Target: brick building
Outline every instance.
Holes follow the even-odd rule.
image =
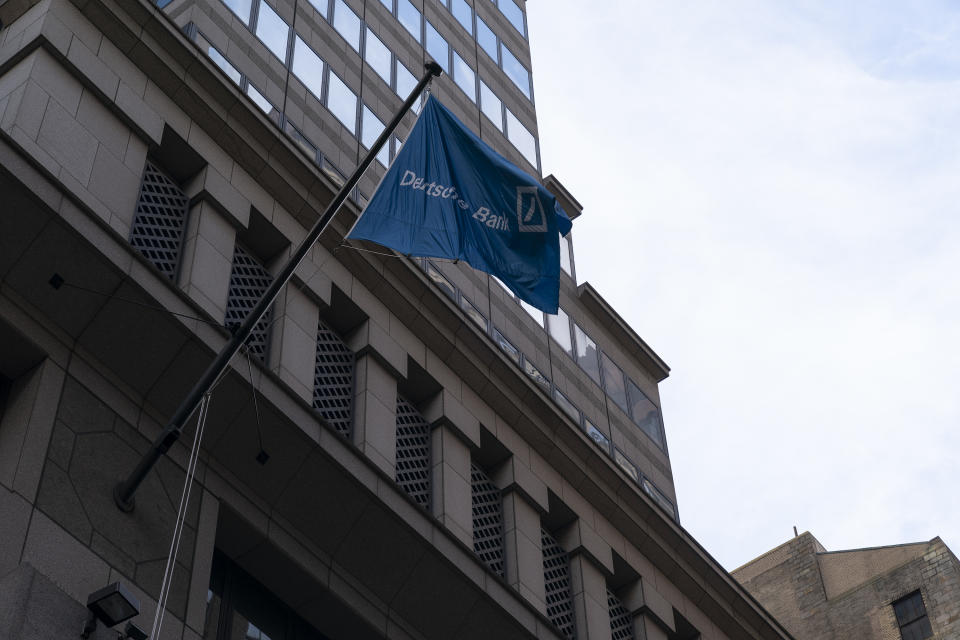
[[[145,479],[131,513],[117,508],[112,488],[130,472],[181,400],[396,110],[430,57],[447,69],[431,90],[475,132],[533,175],[541,176],[524,4],[507,0],[172,0],[0,0],[0,640],[79,636],[88,594],[119,581],[140,601],[135,623],[150,630],[184,485],[192,492],[160,639],[356,639],[375,638],[784,639],[790,635],[681,528],[658,390],[669,368],[587,282],[577,282],[572,240],[562,243],[561,313],[547,317],[524,306],[496,281],[464,265],[360,251],[341,242],[416,118],[409,113],[212,395],[195,478],[185,482],[195,422]],[[574,217],[581,207],[556,178],[542,178]],[[102,624],[90,638],[115,638]]]
[[[829,552],[809,533],[804,533],[731,572],[734,577],[799,640],[923,640],[927,638],[946,640],[960,638],[960,562],[939,537],[926,542],[871,548]]]

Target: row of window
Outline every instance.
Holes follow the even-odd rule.
[[[521,63],[517,57],[465,0],[439,0],[440,4],[447,8],[457,21],[477,42],[484,51],[528,99],[532,101],[532,83],[530,71]],[[424,46],[428,53],[442,66],[446,60],[448,45],[431,24],[409,0],[381,0],[382,4],[390,11],[413,37]],[[524,12],[511,0],[498,0],[501,11],[521,34],[525,35]],[[444,65],[445,72],[449,69]]]
[[[640,469],[638,465],[632,461],[598,428],[514,345],[486,317],[429,259],[423,259],[419,262],[430,280],[458,305],[465,315],[485,333],[490,336],[503,352],[532,380],[541,387],[572,420],[579,425],[594,442],[623,469],[625,473],[668,512],[676,520],[676,510],[673,504]],[[619,372],[632,413],[638,415],[645,410],[648,417],[638,423],[645,432],[652,428],[643,424],[655,423],[662,443],[662,430],[660,426],[659,412],[656,407],[640,390],[606,355],[599,352],[612,369],[606,376],[611,381],[615,380],[613,371]],[[519,301],[531,315],[540,314],[540,322],[543,327],[543,313]],[[587,345],[585,332],[580,342]],[[592,351],[597,352],[595,342]]]
[[[289,26],[265,0],[224,0],[228,7],[238,15],[277,58],[282,61],[349,131],[368,146],[377,136],[362,134],[364,119],[377,117],[360,109],[357,95],[308,44],[304,39]],[[539,167],[536,138],[505,105],[459,54],[451,48],[429,21],[421,20],[419,11],[406,0],[399,1],[417,15],[417,25],[423,24],[426,51],[444,68],[464,94],[480,107],[484,114],[534,167]],[[416,86],[417,78],[343,0],[310,0],[312,5],[398,96],[405,99]]]

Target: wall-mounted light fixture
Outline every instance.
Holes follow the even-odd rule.
[[[140,606],[138,599],[120,582],[116,582],[89,595],[86,606],[89,612],[81,633],[81,638],[86,640],[96,628],[98,620],[108,627],[113,627],[139,614]],[[130,622],[127,626],[127,633],[125,637],[130,637],[134,640],[146,640],[146,634]],[[132,626],[134,635],[129,634]],[[135,636],[138,631],[143,637]]]

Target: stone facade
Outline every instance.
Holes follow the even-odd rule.
[[[561,275],[561,303],[590,347],[575,358],[501,286],[463,264],[439,264],[349,249],[341,242],[382,166],[364,180],[279,296],[250,350],[236,357],[212,395],[162,629],[155,640],[227,639],[244,637],[357,639],[610,638],[615,611],[619,639],[782,639],[790,636],[680,527],[657,386],[670,370],[589,285]],[[140,485],[132,513],[117,508],[112,488],[130,472],[229,335],[226,320],[278,269],[337,191],[340,175],[356,166],[361,144],[278,60],[269,59],[263,34],[235,16],[245,6],[290,22],[339,78],[382,118],[401,102],[338,33],[319,11],[353,11],[412,69],[426,56],[382,0],[173,1],[161,8],[145,0],[0,0],[0,640],[78,636],[87,595],[112,582],[122,581],[141,601],[136,624],[150,630],[184,484],[195,420]],[[440,30],[529,132],[536,133],[535,110],[495,61],[482,57],[443,4],[410,4]],[[540,170],[444,76],[433,89],[497,148],[538,175]],[[493,2],[472,7],[527,67],[528,42]],[[626,390],[619,401],[577,359],[603,352]],[[285,110],[273,113],[249,97],[254,83]],[[240,75],[228,75],[199,37],[220,48]],[[577,213],[578,205],[554,177],[543,179]],[[485,483],[483,502],[477,498],[477,477]],[[91,638],[116,637],[101,626]]]
[[[901,634],[892,604],[919,589],[935,640],[946,640],[960,637],[960,562],[939,538],[920,543],[828,553],[811,534],[805,533],[735,570],[731,573],[747,590],[799,640],[844,640],[852,638],[867,640],[900,640]]]

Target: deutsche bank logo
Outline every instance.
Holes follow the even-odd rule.
[[[536,186],[517,186],[517,208],[518,230],[522,232],[547,232],[547,221],[545,212]]]

